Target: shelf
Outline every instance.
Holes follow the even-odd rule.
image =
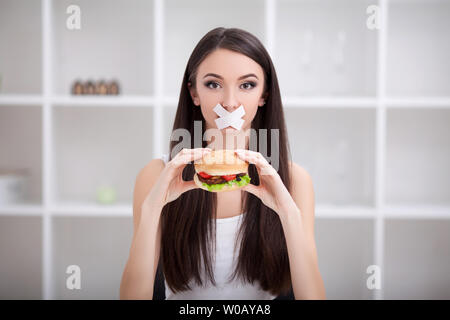
[[[130,217],[133,215],[132,203],[119,203],[108,205],[91,202],[65,202],[51,205],[48,209],[52,216],[83,217],[89,216],[96,217],[113,217],[117,216]],[[441,206],[423,205],[411,206],[405,205],[399,206],[385,206],[379,210],[386,219],[430,219],[445,220],[450,219],[450,206]],[[321,219],[372,219],[377,217],[377,209],[372,207],[352,205],[345,206],[337,206],[322,204],[316,204],[315,217]],[[0,216],[41,216],[45,208],[38,204],[14,204],[9,205],[0,205]]]
[[[424,108],[446,108],[446,109],[450,108],[450,97],[398,97],[396,98],[387,98],[385,102],[388,108]]]
[[[446,219],[450,219],[450,206],[416,205],[415,206],[401,205],[394,206],[390,205],[392,206],[387,206],[382,210],[383,214],[386,218],[393,219],[438,219],[442,220]]]
[[[6,106],[19,105],[26,106],[42,106],[44,100],[42,96],[40,95],[28,95],[18,94],[12,95],[14,94],[9,94],[7,95],[4,94],[0,95],[0,106]]]
[[[349,219],[349,220],[361,218],[362,219],[371,219],[376,217],[377,213],[376,209],[372,207],[365,206],[347,205],[340,206],[326,205],[316,204],[315,216],[316,218],[327,219]]]
[[[320,107],[331,108],[329,107],[338,108],[377,108],[377,98],[355,97],[296,97],[290,96],[292,97],[283,97],[283,106],[287,108],[305,107],[308,108],[314,107],[315,108]]]
[[[63,216],[72,217],[77,216],[84,217],[88,216],[91,217],[112,217],[116,216],[131,217],[133,213],[132,203],[112,204],[110,205],[93,203],[85,202],[87,203],[66,202],[52,206],[50,210],[53,217],[54,216]]]
[[[57,96],[51,99],[52,103],[57,106],[82,106],[89,107],[93,106],[95,107],[99,106],[110,107],[153,107],[155,103],[155,98],[151,96],[124,96],[119,96]]]
[[[43,213],[43,208],[41,205],[37,204],[0,204],[0,216],[6,216],[10,215],[15,216],[41,216]]]

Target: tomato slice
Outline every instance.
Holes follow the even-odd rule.
[[[208,173],[202,172],[197,173],[203,178],[208,179],[212,177],[213,176],[206,174]]]
[[[236,178],[236,174],[232,175],[228,175],[220,176],[223,178],[227,181],[234,180]]]

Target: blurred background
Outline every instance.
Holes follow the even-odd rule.
[[[450,42],[450,0],[251,0],[245,1],[107,0],[0,0],[0,299],[118,299],[121,276],[127,260],[132,237],[132,198],[136,175],[151,159],[166,154],[184,69],[192,50],[203,35],[218,26],[243,28],[257,36],[271,54],[279,79],[293,160],[307,170],[313,178],[316,198],[315,229],[320,270],[324,280],[328,299],[450,299]],[[81,270],[81,289],[68,289],[67,284],[72,264]]]

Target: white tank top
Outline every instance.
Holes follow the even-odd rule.
[[[212,285],[208,280],[208,286],[198,286],[192,279],[190,285],[192,290],[174,293],[170,289],[165,280],[166,300],[194,300],[198,299],[205,300],[215,299],[220,300],[270,300],[277,297],[270,293],[261,289],[259,284],[244,283],[237,277],[230,282],[228,280],[234,270],[238,253],[234,249],[235,241],[242,218],[245,213],[240,215],[228,218],[216,219],[216,256],[213,264],[214,278],[216,282],[216,286]],[[162,158],[167,163],[167,155],[163,155]],[[239,250],[239,246],[237,246],[236,250]]]

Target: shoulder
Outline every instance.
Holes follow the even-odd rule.
[[[160,158],[155,158],[150,161],[142,168],[139,170],[137,178],[148,178],[156,174],[158,174],[163,170],[165,166],[165,161]]]
[[[309,225],[312,230],[313,226],[313,222],[315,214],[315,195],[312,177],[306,169],[299,165],[293,162],[289,162],[290,166],[291,184],[291,188],[290,193],[297,206],[300,210],[305,220],[305,223]]]
[[[153,184],[157,179],[165,167],[165,163],[162,159],[156,158],[148,162],[144,167],[140,169],[136,177],[135,185],[135,189],[137,193],[142,194],[146,194],[151,188]]]
[[[312,178],[308,171],[303,167],[294,162],[290,161],[289,162],[289,170],[293,186],[294,187],[298,187],[301,185],[310,184],[312,187]]]

